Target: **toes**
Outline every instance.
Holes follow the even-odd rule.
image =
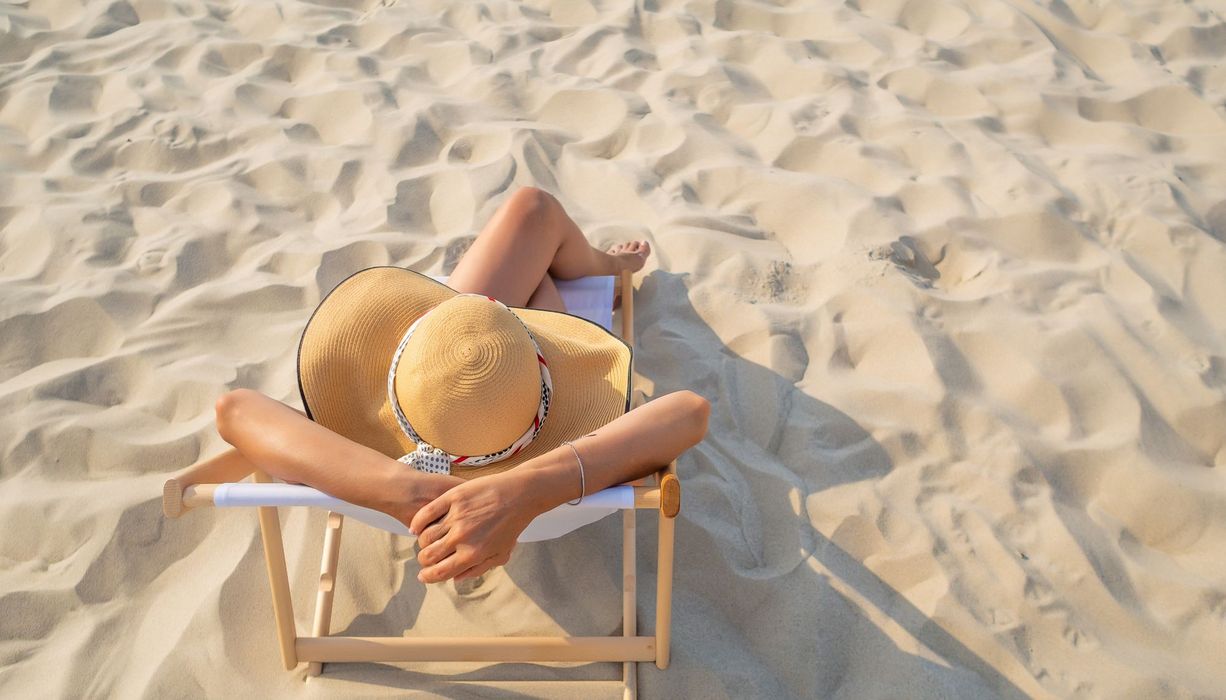
[[[607,253],[611,255],[633,255],[641,258],[645,260],[649,255],[651,250],[650,245],[647,241],[630,241],[617,244],[608,249]]]

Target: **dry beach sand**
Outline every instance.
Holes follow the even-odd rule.
[[[1027,697],[1145,698],[1226,696],[1226,5],[1215,3],[958,0],[540,2],[206,2],[29,0],[0,7],[0,697],[373,697],[420,689],[445,697],[618,697],[617,683],[577,686],[575,679],[615,679],[620,666],[331,665],[320,679],[280,669],[254,512],[200,512],[166,522],[158,500],[165,475],[224,448],[212,425],[213,401],[229,387],[253,387],[298,406],[293,359],[298,336],[318,298],[352,270],[387,263],[443,274],[510,190],[533,184],[556,194],[596,243],[647,237],[657,251],[640,281],[638,383],[649,394],[691,387],[714,402],[710,438],[684,457],[672,669],[639,668],[644,697]],[[522,546],[510,564],[473,585],[417,585],[411,543],[355,524],[345,530],[334,630],[352,634],[617,632],[620,524],[613,518],[554,542]],[[282,512],[300,629],[309,624],[323,515]],[[651,620],[655,516],[645,516],[640,565]]]

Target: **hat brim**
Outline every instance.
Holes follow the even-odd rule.
[[[341,282],[324,298],[309,319],[298,348],[297,366],[300,394],[308,417],[332,431],[395,459],[417,448],[398,426],[387,397],[387,374],[393,354],[404,332],[418,317],[459,292],[427,276],[400,267],[382,266],[360,270]],[[550,367],[554,387],[549,413],[535,439],[518,454],[498,462],[481,466],[452,465],[452,473],[464,479],[503,471],[604,426],[629,409],[632,351],[625,342],[596,323],[567,313],[510,306],[533,332]]]

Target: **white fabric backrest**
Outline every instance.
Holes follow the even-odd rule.
[[[555,283],[563,299],[568,313],[593,321],[608,330],[612,330],[612,306],[615,278],[611,276],[601,276],[599,277],[586,277],[573,280],[557,280]],[[446,284],[448,276],[436,276],[433,278]]]
[[[338,512],[371,526],[404,536],[411,535],[405,525],[385,513],[353,504],[334,497],[308,486],[279,483],[240,483],[220,484],[214,492],[214,505],[218,507],[299,506],[316,507]],[[565,504],[543,514],[532,521],[519,538],[520,543],[551,539],[598,520],[620,509],[634,508],[633,486],[619,485],[588,496],[577,507]]]
[[[371,526],[400,535],[410,535],[407,526],[385,513],[357,505],[328,495],[312,487],[280,483],[239,483],[220,484],[214,493],[214,506],[219,507],[296,506],[318,507],[341,513]]]

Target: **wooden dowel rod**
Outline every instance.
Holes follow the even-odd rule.
[[[321,571],[312,630],[312,636],[323,637],[329,634],[338,567],[340,546],[344,517],[341,513],[329,512],[326,524],[321,559]],[[318,676],[322,671],[322,662],[311,662],[308,671],[309,676]]]
[[[663,477],[659,487],[660,515],[669,519],[677,517],[681,507],[681,490],[680,483],[675,474],[669,473]]]
[[[182,495],[182,499],[185,509],[204,507],[210,507],[214,505],[214,494],[219,484],[197,484],[185,488]]]
[[[674,460],[654,473],[654,481],[659,490],[658,496],[661,512],[668,517],[675,517],[680,509],[681,490],[679,481],[676,475],[676,461]]]
[[[636,636],[637,632],[636,599],[636,530],[635,511],[631,509],[623,511],[623,618],[624,636],[631,637]]]
[[[275,621],[282,660],[286,670],[292,670],[298,663],[295,648],[296,631],[282,537],[276,507],[258,507],[258,517],[271,593]],[[257,483],[270,483],[271,479],[261,471],[257,471],[253,474]]]
[[[241,480],[253,472],[255,466],[235,449],[230,449],[220,454],[198,463],[184,470],[165,482],[163,490],[163,512],[167,518],[177,518],[194,506],[186,502],[184,498],[185,491],[191,486],[199,484],[232,482]]]
[[[636,513],[634,509],[623,510],[623,637],[633,637],[637,635],[637,617],[636,604],[637,600],[636,541]],[[625,662],[623,669],[624,699],[631,700],[637,695],[637,675],[636,662]]]
[[[622,320],[622,339],[633,348],[634,344],[634,304],[633,273],[624,270],[620,276],[620,285]]]
[[[659,519],[658,538],[657,610],[656,614],[655,637],[657,643],[655,661],[658,668],[666,670],[670,661],[671,616],[675,518],[664,517],[662,513]]]
[[[634,486],[634,507],[637,509],[654,509],[659,507],[660,501],[660,488],[657,486]]]
[[[650,637],[486,637],[455,638],[345,637],[301,637],[296,640],[296,650],[299,660],[328,662],[385,661],[490,661],[513,662],[553,661],[650,661],[656,658],[654,639]]]

